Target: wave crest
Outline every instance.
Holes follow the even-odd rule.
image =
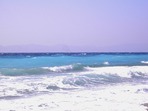
[[[97,86],[103,84],[105,85],[106,84],[118,83],[123,82],[124,79],[118,76],[114,75],[108,75],[110,74],[106,75],[102,75],[92,74],[88,74],[90,75],[86,75],[74,77],[65,78],[63,81],[63,84],[67,84],[75,86],[81,86],[86,87]]]
[[[52,72],[61,72],[59,73],[64,72],[77,71],[83,71],[84,69],[84,67],[80,64],[75,64],[73,65],[60,66],[50,67],[41,67],[44,69],[48,70]]]
[[[146,64],[148,64],[148,61],[141,61],[141,63]]]
[[[58,66],[51,67],[47,67],[31,68],[23,68],[25,69],[21,68],[1,68],[0,70],[0,74],[3,75],[15,76],[30,75],[44,74],[57,73],[65,73],[72,72],[83,71],[85,69],[83,65],[79,64],[74,64],[74,65]]]

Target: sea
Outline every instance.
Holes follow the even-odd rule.
[[[148,110],[145,104],[148,104],[148,53],[0,53],[0,111],[144,111]]]

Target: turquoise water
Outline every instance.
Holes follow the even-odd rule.
[[[27,53],[17,54],[13,53],[15,54],[0,54],[0,68],[33,68],[46,67],[61,66],[75,64],[80,64],[84,66],[106,66],[105,62],[107,62],[109,66],[126,66],[143,65],[148,65],[144,63],[141,62],[144,61],[148,61],[148,53],[47,53],[37,53],[39,54]]]

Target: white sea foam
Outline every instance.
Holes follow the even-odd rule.
[[[82,67],[80,63],[78,63],[76,64],[69,65],[61,66],[47,67],[42,67],[42,69],[44,69],[48,70],[52,72],[67,72],[72,71],[70,72],[77,71],[83,71],[83,65]]]
[[[131,78],[132,75],[130,74],[137,73],[142,73],[148,76],[148,66],[130,66],[132,67],[124,66],[113,66],[115,67],[111,66],[113,67],[99,67],[95,68],[87,67],[84,68],[89,71],[85,72],[81,72],[81,74],[85,74],[83,73],[88,74],[101,74],[103,75],[108,74],[113,75],[117,75],[121,77],[124,77]]]
[[[61,72],[73,69],[73,65],[69,65],[65,66],[61,66],[49,67],[43,67],[41,68],[45,69],[55,72]]]
[[[102,63],[105,65],[109,65],[109,62],[105,61],[107,62]]]
[[[147,93],[138,91],[139,89],[148,88],[147,85],[135,85],[123,84],[125,85],[120,85],[107,87],[103,87],[99,89],[87,90],[82,90],[64,93],[54,93],[46,94],[38,96],[34,96],[29,98],[16,99],[8,100],[1,100],[0,103],[0,111],[8,111],[12,110],[25,111],[99,111],[146,111],[146,106],[145,108],[142,104],[146,102],[147,102]]]
[[[148,61],[141,61],[141,63],[146,64],[148,64]]]

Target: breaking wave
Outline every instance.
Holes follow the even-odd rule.
[[[0,68],[0,74],[4,76],[18,76],[37,75],[54,74],[68,74],[83,75],[92,74],[92,75],[96,74],[103,75],[115,75],[120,77],[124,77],[128,78],[135,77],[147,76],[148,74],[148,66],[107,66],[103,67],[91,66],[85,66],[81,64],[72,64],[74,65],[57,66],[52,67],[48,67],[30,68]]]
[[[41,68],[49,71],[52,72],[58,72],[59,73],[64,72],[77,71],[83,71],[84,70],[84,66],[80,64],[76,64],[72,65],[61,66],[49,67],[43,67]]]
[[[85,70],[85,67],[83,65],[79,64],[74,64],[74,65],[58,66],[51,67],[47,67],[31,68],[2,68],[0,69],[0,73],[1,75],[12,76],[16,76],[31,75],[38,75],[54,73],[63,73],[74,72],[81,71]]]
[[[103,84],[104,85],[109,84],[113,84],[125,82],[141,82],[148,81],[148,66],[135,66],[131,67],[119,66],[117,67],[100,67],[96,68],[86,67],[87,71],[79,73],[80,74],[75,74],[75,76],[65,78],[63,81],[64,84],[68,84],[76,86],[95,86]]]
[[[139,83],[143,83],[147,84],[148,82],[148,66],[137,66],[127,67],[123,66],[105,67],[83,67],[79,64],[80,65],[73,65],[54,67],[45,67],[37,69],[15,69],[11,73],[11,69],[7,69],[7,73],[3,68],[3,73],[8,74],[6,75],[8,76],[1,75],[0,78],[1,82],[0,93],[0,99],[10,99],[25,96],[37,94],[48,93],[46,92],[66,91],[75,90],[81,88],[90,88],[107,85],[114,85],[122,83],[131,83],[131,82],[135,84]],[[49,74],[36,76],[37,75],[27,76],[29,75],[24,76],[12,76],[14,74],[17,72],[18,75],[23,72],[25,74],[36,74],[39,70],[41,74],[42,73],[45,72],[45,73],[54,72],[59,73],[55,76],[49,76],[47,75]],[[65,72],[69,74],[65,75],[62,73]],[[147,92],[147,88],[143,91]],[[81,66],[81,69],[76,67]],[[11,76],[9,76],[7,75],[11,75]],[[1,71],[2,73],[2,68]]]
[[[146,64],[148,64],[148,61],[141,61],[141,63]]]

